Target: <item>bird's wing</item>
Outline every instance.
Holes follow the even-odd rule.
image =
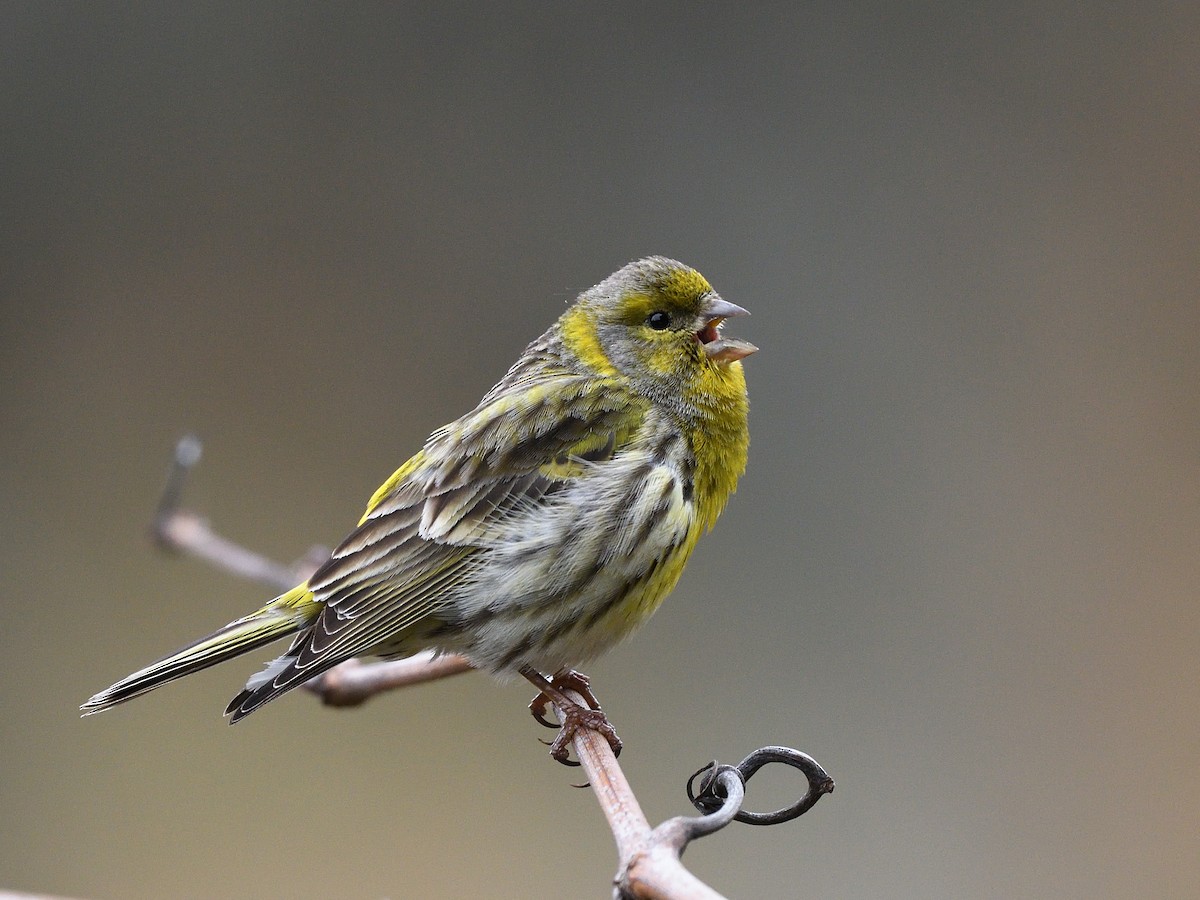
[[[422,451],[390,478],[388,490],[377,493],[361,522],[308,583],[315,596],[347,622],[383,605],[389,606],[389,621],[401,627],[437,610],[438,599],[464,574],[469,557],[504,537],[507,516],[541,503],[588,467],[612,458],[632,438],[641,422],[638,402],[590,377],[546,379],[491,398],[468,415],[434,433]]]
[[[544,502],[588,467],[609,460],[633,438],[646,411],[641,401],[593,377],[563,376],[519,384],[514,390],[490,395],[474,411],[433,433],[423,450],[403,465],[372,498],[363,519],[307,584],[323,609],[311,627],[300,634],[286,654],[253,679],[228,709],[236,720],[281,693],[348,658],[377,651],[406,628],[442,611],[456,586],[470,575],[474,557],[503,537],[506,516]]]

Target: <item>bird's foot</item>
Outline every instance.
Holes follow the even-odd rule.
[[[594,730],[607,740],[615,755],[620,755],[622,743],[590,688],[590,681],[584,674],[568,669],[562,670],[549,679],[534,670],[527,668],[520,672],[541,691],[529,704],[530,712],[538,722],[546,727],[559,729],[559,733],[549,745],[552,758],[566,765],[578,767],[579,763],[569,758],[571,743],[579,727]],[[562,719],[558,723],[545,716],[552,703]],[[583,697],[588,706],[581,705],[563,692],[570,690]]]

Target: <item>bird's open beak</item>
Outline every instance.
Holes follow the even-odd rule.
[[[720,329],[725,319],[749,315],[748,311],[713,294],[704,304],[702,312],[706,320],[705,325],[696,334],[696,338],[708,358],[714,361],[727,363],[741,359],[755,352],[758,348],[749,342],[733,338],[721,337]]]

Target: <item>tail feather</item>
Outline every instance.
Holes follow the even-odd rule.
[[[89,699],[80,708],[83,716],[95,714],[139,696],[170,682],[258,648],[305,628],[321,610],[304,584],[276,599],[256,612],[230,623],[212,634],[189,644],[177,651],[129,675]]]
[[[231,700],[224,713],[230,718],[230,724],[234,724],[270,701],[345,661],[347,657],[337,656],[312,664],[301,672],[295,665],[297,657],[295,647],[273,661],[262,671],[251,677],[243,690]]]

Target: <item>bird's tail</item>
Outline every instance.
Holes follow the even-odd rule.
[[[101,712],[177,679],[240,655],[302,629],[311,623],[321,611],[305,583],[271,601],[256,612],[232,622],[208,636],[191,643],[171,654],[129,675],[89,699],[80,708],[84,716]]]

